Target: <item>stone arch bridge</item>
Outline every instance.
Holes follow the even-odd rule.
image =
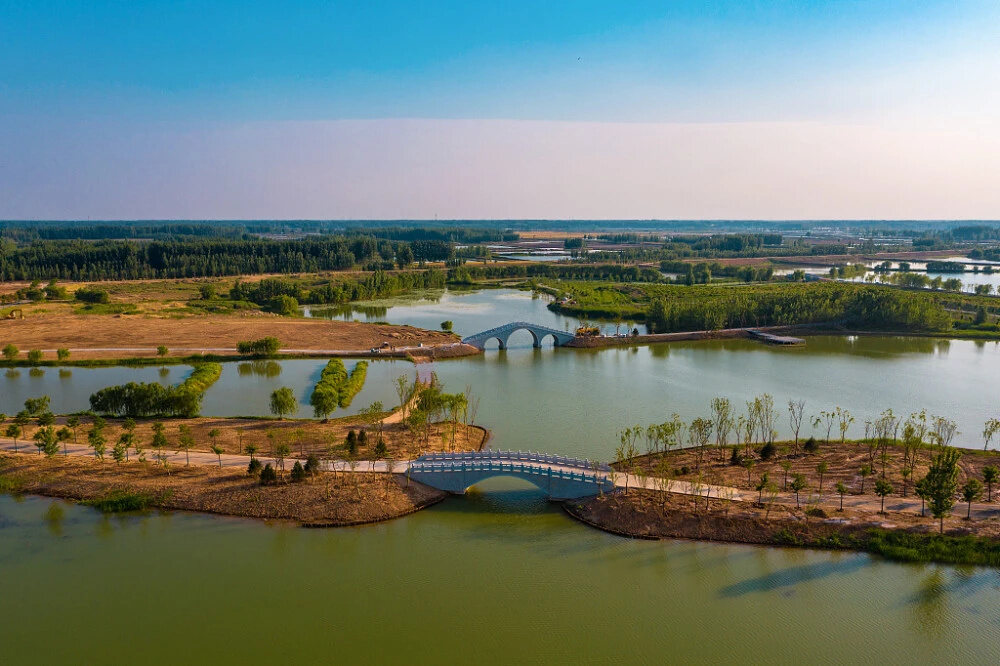
[[[528,481],[542,490],[553,500],[575,499],[612,491],[614,487],[610,466],[581,459],[532,452],[487,450],[476,452],[426,454],[410,462],[409,473],[411,478],[429,486],[455,494],[464,494],[468,488],[486,479],[499,476],[511,476]]]
[[[540,347],[543,339],[547,336],[552,336],[554,340],[554,346],[561,346],[575,339],[575,334],[540,325],[533,324],[528,322],[519,321],[510,323],[463,338],[462,342],[482,350],[490,339],[496,339],[499,343],[499,348],[502,350],[507,348],[509,336],[517,330],[526,330],[532,335],[534,348]]]

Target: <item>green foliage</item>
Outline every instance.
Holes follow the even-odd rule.
[[[926,494],[927,501],[933,516],[941,521],[943,530],[943,518],[949,514],[954,506],[956,493],[958,488],[958,461],[961,455],[956,449],[946,448],[935,456],[923,483],[923,490]]]
[[[56,354],[57,352],[57,359],[60,361],[67,361],[70,357],[70,353],[69,349],[65,348],[58,348]]]
[[[267,463],[260,472],[260,485],[271,485],[277,483],[277,473],[273,466],[269,463]]]
[[[82,505],[95,507],[104,513],[118,513],[142,511],[148,508],[156,499],[153,495],[127,489],[116,489],[99,498],[81,501]]]
[[[164,345],[158,345],[156,351],[157,355],[161,357],[165,356],[169,353],[169,349]]]
[[[260,476],[263,466],[261,462],[256,458],[251,458],[251,459],[248,465],[247,472],[248,476],[255,478]]]
[[[808,453],[813,454],[819,451],[819,446],[818,442],[815,437],[810,436],[803,445],[803,450]]]
[[[776,445],[772,442],[767,442],[761,448],[759,452],[762,460],[769,460],[776,454],[777,450]]]
[[[304,470],[308,476],[316,476],[320,471],[321,463],[319,458],[314,454],[310,454],[307,458],[304,468]]]
[[[284,316],[295,316],[300,314],[299,307],[299,302],[293,297],[285,295],[274,296],[268,304],[268,311]]]
[[[269,405],[271,413],[280,418],[295,413],[298,409],[298,403],[292,390],[287,387],[281,387],[272,392],[270,398]]]
[[[93,304],[108,304],[110,301],[109,293],[105,290],[100,288],[99,287],[82,287],[76,290],[74,296],[75,300],[86,303]]]
[[[165,387],[157,383],[140,383],[132,382],[122,385],[107,387],[96,392],[90,396],[91,409],[95,412],[120,416],[141,417],[156,415],[166,415],[186,417],[196,416],[200,410],[200,403],[204,394],[221,376],[222,366],[218,363],[202,363],[195,366],[192,372],[185,380],[175,387]]]
[[[39,350],[30,350],[28,353],[28,359],[29,363],[36,365],[42,360],[42,352]]]
[[[19,350],[17,346],[11,343],[5,345],[2,352],[5,359],[9,361],[12,361],[16,359],[19,353]]]
[[[279,350],[281,346],[280,340],[275,337],[268,336],[257,340],[244,341],[238,342],[237,347],[238,353],[245,356],[268,357],[273,357]]]
[[[449,320],[444,320],[446,321],[441,322],[440,326],[442,330],[447,332],[451,332],[453,328],[453,321]]]
[[[306,479],[306,472],[303,466],[300,461],[296,461],[293,466],[290,474],[292,482],[300,482]]]
[[[864,549],[892,560],[912,562],[934,562],[991,566],[995,567],[1000,566],[1000,541],[985,537],[965,536],[956,537],[937,535],[929,535],[893,530],[872,530],[863,542]]]

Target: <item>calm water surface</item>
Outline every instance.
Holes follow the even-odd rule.
[[[1000,576],[992,570],[889,564],[866,556],[685,542],[650,542],[621,539],[577,525],[529,490],[489,491],[454,500],[402,520],[359,529],[311,530],[180,513],[107,518],[92,510],[42,498],[0,498],[0,570],[5,587],[0,608],[0,635],[6,663],[284,663],[288,660],[377,663],[381,661],[513,663],[523,661],[724,663],[735,655],[770,663],[854,661],[985,663],[1000,658]]]

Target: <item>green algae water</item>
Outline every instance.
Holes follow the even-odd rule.
[[[184,513],[107,517],[94,510],[48,499],[0,497],[0,638],[5,664],[93,663],[441,662],[513,663],[529,661],[604,663],[626,661],[718,664],[738,655],[757,663],[802,663],[855,661],[985,663],[1000,658],[1000,574],[993,570],[889,563],[864,555],[674,541],[656,542],[622,539],[578,525],[534,492],[505,485],[448,501],[402,520],[357,529],[313,530]]]

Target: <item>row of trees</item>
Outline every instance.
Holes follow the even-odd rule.
[[[0,280],[48,279],[99,280],[200,277],[269,273],[296,273],[354,269],[359,266],[371,269],[405,267],[416,261],[445,261],[453,255],[452,243],[440,240],[392,241],[369,236],[352,235],[348,236],[309,236],[298,239],[268,239],[257,237],[223,238],[182,238],[144,242],[129,240],[37,240],[23,246],[8,242],[0,244]]]
[[[2,352],[4,359],[10,362],[16,361],[21,353],[19,348],[11,342],[3,347]],[[29,350],[27,353],[27,361],[31,364],[39,364],[43,359],[43,352],[40,350]],[[64,362],[70,358],[72,352],[67,348],[60,348],[56,350],[57,359]]]
[[[338,407],[345,408],[349,407],[353,399],[362,388],[365,382],[368,364],[366,361],[359,361],[348,375],[342,359],[336,358],[330,360],[321,372],[321,376],[310,396],[309,401],[317,418],[328,419],[329,415]]]
[[[222,366],[217,363],[203,363],[195,366],[191,374],[177,386],[169,387],[157,383],[133,382],[104,388],[91,395],[89,400],[92,410],[98,413],[118,416],[143,417],[158,415],[188,417],[197,416],[204,393],[221,376]]]
[[[847,325],[868,328],[914,330],[942,330],[951,327],[951,318],[942,306],[923,294],[897,291],[870,286],[834,284],[809,284],[805,285],[790,285],[784,290],[757,291],[751,288],[725,292],[707,291],[686,299],[659,297],[653,299],[646,313],[646,323],[654,333],[696,330],[713,330],[754,326],[805,324],[827,322],[839,322]]]
[[[943,416],[929,416],[924,409],[903,420],[888,408],[877,419],[865,421],[865,437],[858,443],[867,447],[865,462],[858,471],[861,481],[860,493],[864,494],[864,481],[882,466],[874,485],[874,493],[881,498],[881,509],[884,513],[884,499],[895,490],[887,472],[890,449],[903,452],[900,470],[902,481],[902,496],[906,497],[908,480],[914,479],[921,450],[931,449],[927,474],[914,483],[915,492],[930,507],[932,515],[942,521],[952,510],[958,492],[968,504],[971,518],[971,503],[981,496],[984,481],[987,487],[987,501],[992,501],[992,484],[1000,479],[1000,470],[991,464],[982,470],[983,482],[970,475],[962,489],[958,487],[960,451],[950,446],[957,432],[957,423]],[[720,460],[725,460],[725,450],[730,450],[729,463],[745,467],[748,485],[758,491],[761,502],[765,492],[777,493],[777,485],[772,483],[767,472],[761,473],[755,486],[750,475],[758,460],[770,460],[779,452],[775,443],[779,415],[772,396],[764,394],[746,402],[746,415],[736,415],[728,398],[718,397],[711,401],[711,418],[694,418],[688,425],[675,414],[665,423],[629,427],[620,431],[616,454],[619,466],[645,474],[645,468],[636,465],[637,443],[644,436],[647,455],[662,454],[654,470],[663,478],[672,473],[665,455],[675,447],[690,447],[695,453],[695,471],[699,477],[713,436]],[[848,410],[838,407],[810,417],[805,414],[805,401],[790,400],[787,404],[788,425],[795,438],[789,443],[792,456],[798,456],[802,425],[810,425],[825,435],[825,443],[830,444],[834,429],[838,430],[842,446],[846,441],[847,434],[855,420]],[[799,494],[808,487],[806,475],[794,473],[790,483],[788,476],[793,463],[786,458],[778,463],[784,473],[782,489],[794,491],[799,505]],[[985,450],[1000,431],[1000,420],[993,418],[986,421],[982,433]],[[820,494],[829,466],[825,459],[815,466]],[[802,450],[810,454],[819,451],[818,441],[810,436]],[[839,481],[836,486],[843,507],[843,496],[849,492],[845,483]],[[736,443],[729,445],[731,435]]]

